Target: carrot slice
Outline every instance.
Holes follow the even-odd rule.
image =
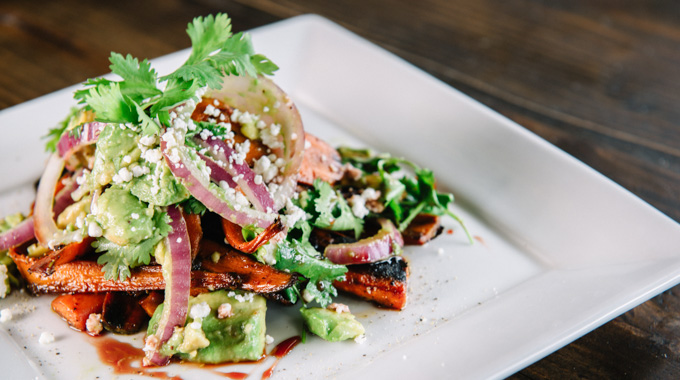
[[[246,242],[242,233],[242,227],[223,218],[222,221],[222,225],[227,243],[239,251],[246,253],[251,253],[256,251],[261,246],[267,242],[283,230],[283,225],[278,221],[272,224],[252,240]]]
[[[57,297],[51,302],[52,309],[64,319],[73,328],[80,331],[86,331],[86,321],[92,313],[98,314],[102,313],[106,293],[82,293],[80,294],[65,294]]]
[[[55,267],[72,261],[85,254],[93,251],[91,244],[94,240],[94,238],[87,237],[80,242],[73,242],[60,249],[52,251],[39,259],[32,264],[28,271],[33,272],[38,272],[48,276],[54,272]]]

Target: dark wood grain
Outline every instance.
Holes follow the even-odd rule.
[[[463,0],[390,1],[382,0],[311,1],[273,0],[233,1],[203,0],[87,2],[83,1],[4,1],[0,3],[0,108],[5,108],[109,71],[107,58],[110,50],[151,58],[189,46],[184,27],[193,17],[225,10],[233,16],[236,30],[243,30],[304,13],[318,13],[391,51],[524,126],[609,177],[677,221],[680,217],[680,6],[674,0],[622,2],[613,1]],[[677,378],[680,373],[680,288],[674,288],[630,311],[535,364],[510,377],[516,379],[567,378]]]

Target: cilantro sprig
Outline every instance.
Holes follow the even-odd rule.
[[[187,31],[192,43],[192,49],[189,57],[185,63],[172,73],[159,78],[156,70],[152,68],[148,60],[140,61],[130,55],[125,56],[112,52],[109,60],[112,73],[117,74],[122,80],[111,80],[104,78],[91,79],[86,82],[84,88],[75,92],[74,97],[87,108],[95,112],[97,121],[113,123],[131,123],[141,125],[143,136],[160,133],[161,125],[169,124],[169,110],[174,106],[190,99],[198,100],[196,92],[202,88],[220,89],[222,84],[221,78],[225,75],[270,75],[279,68],[266,57],[255,52],[249,35],[242,33],[232,34],[231,21],[225,13],[203,17],[197,17],[188,26]]]
[[[461,218],[450,210],[450,206],[453,202],[455,197],[451,194],[437,191],[434,174],[431,170],[423,168],[405,159],[393,157],[387,154],[374,154],[371,150],[342,147],[338,149],[344,163],[350,163],[364,172],[363,181],[372,182],[381,189],[383,202],[385,206],[384,216],[391,217],[396,223],[400,231],[405,230],[414,218],[421,213],[427,213],[437,215],[448,215],[462,225],[470,243],[474,242],[472,236]],[[410,171],[414,175],[409,175]]]

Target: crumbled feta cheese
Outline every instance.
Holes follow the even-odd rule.
[[[365,333],[354,338],[354,341],[358,344],[363,344],[366,340],[367,339]]]
[[[177,243],[181,243],[182,242],[182,238],[180,237],[179,236],[176,240]]]
[[[39,343],[42,345],[47,345],[53,343],[55,340],[55,338],[53,334],[48,332],[42,332],[39,338]]]
[[[340,303],[331,303],[328,307],[328,309],[334,311],[339,314],[344,313],[349,313],[350,311],[349,307],[347,305]]]
[[[98,237],[102,236],[103,232],[102,228],[100,227],[98,223],[93,221],[88,224],[88,236],[93,237]]]
[[[149,167],[137,165],[135,165],[131,167],[132,173],[134,177],[139,177],[143,175],[151,173]]]
[[[7,308],[3,308],[5,309],[0,310],[0,321],[1,323],[5,323],[11,321],[13,317],[13,314],[11,310]]]
[[[218,319],[222,319],[230,317],[233,315],[232,308],[231,304],[227,303],[222,303],[218,308],[217,313],[217,317]]]
[[[308,303],[312,302],[315,298],[313,294],[305,289],[302,293],[302,297],[305,302]]]
[[[118,173],[113,176],[113,180],[115,183],[119,183],[128,182],[133,178],[133,174],[129,171],[127,167],[122,167],[118,172]]]
[[[140,215],[137,213],[132,213],[130,214],[131,218],[136,220],[139,219]]]
[[[189,314],[192,319],[195,319],[204,318],[208,316],[211,310],[210,306],[204,300],[204,302],[197,304],[193,305],[190,310]]]
[[[146,160],[151,163],[157,163],[161,160],[163,156],[161,150],[158,148],[154,149],[150,149],[146,151],[142,154],[142,157]]]
[[[132,162],[132,160],[131,156],[127,155],[126,154],[123,158],[123,162],[128,164]]]
[[[149,135],[147,136],[142,136],[139,141],[142,145],[149,147],[154,145],[156,142],[156,136],[154,135]]]
[[[362,219],[369,214],[369,210],[367,209],[365,204],[366,202],[364,198],[359,195],[354,194],[348,201],[351,206],[352,213],[358,218]]]
[[[272,344],[274,342],[274,338],[267,334],[265,338],[266,345],[267,344]]]
[[[103,328],[101,321],[101,314],[95,313],[91,313],[86,321],[86,331],[92,335],[98,335],[102,332]]]

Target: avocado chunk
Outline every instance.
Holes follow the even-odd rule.
[[[161,352],[167,355],[174,355],[184,360],[205,363],[215,363],[249,361],[259,360],[263,355],[265,348],[265,328],[266,301],[263,297],[249,293],[221,290],[190,297],[189,303],[189,313],[186,324],[183,328],[176,328],[174,335],[161,347]],[[148,334],[155,334],[163,308],[162,303],[157,309],[149,323]],[[222,304],[229,304],[231,309],[230,315],[222,318],[218,318],[218,310]],[[209,306],[209,311],[203,316],[197,317],[196,313],[192,313],[192,308],[197,304],[200,309]]]
[[[300,310],[306,325],[311,332],[330,342],[335,342],[355,338],[365,333],[364,328],[360,322],[356,321],[355,316],[348,312],[338,313],[334,311],[322,308],[304,308],[303,306]]]
[[[120,169],[129,165],[128,161],[133,163],[139,159],[141,152],[138,147],[139,134],[127,128],[121,127],[116,124],[108,124],[100,133],[96,143],[95,160],[91,176],[94,181],[94,187],[103,186],[111,182],[114,176]]]
[[[136,196],[141,200],[155,205],[166,206],[184,201],[189,198],[190,195],[187,189],[175,178],[167,164],[163,159],[155,163],[148,163],[149,173],[133,178],[130,183],[130,192]]]
[[[98,211],[95,216],[96,220],[101,226],[103,230],[103,236],[110,241],[121,246],[138,243],[153,236],[155,225],[153,218],[154,214],[154,209],[147,206],[128,191],[117,186],[113,186],[104,191],[97,201],[97,207]]]

